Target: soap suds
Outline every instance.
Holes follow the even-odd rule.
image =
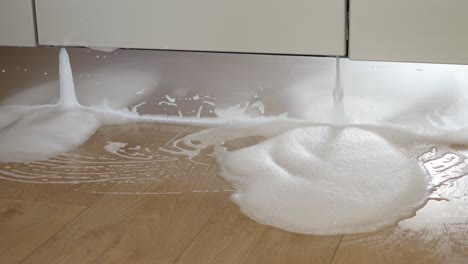
[[[60,99],[57,105],[32,106],[34,107],[19,106],[3,107],[0,116],[3,117],[0,122],[0,144],[2,147],[0,154],[0,160],[4,162],[20,162],[44,159],[64,153],[79,146],[84,142],[101,126],[105,124],[116,124],[128,122],[124,116],[114,115],[93,108],[81,106],[78,102],[76,97],[73,77],[68,55],[65,49],[60,50],[59,66],[60,80]]]
[[[381,137],[371,132],[355,128],[308,127],[295,129],[251,147],[219,155],[222,177],[230,182],[236,190],[233,199],[240,207],[243,212],[255,220],[295,232],[315,234],[333,234],[352,233],[377,230],[396,223],[403,218],[412,216],[415,210],[421,207],[428,191],[426,176],[413,159],[401,152]]]
[[[138,108],[146,104],[146,102],[142,102],[132,107],[131,111],[134,113],[138,113]]]
[[[215,108],[214,98],[198,95],[182,98],[172,97],[166,94],[158,104],[175,107],[180,117],[141,115],[137,113],[138,104],[131,109],[116,110],[105,104],[92,107],[81,106],[76,97],[68,55],[63,48],[60,53],[60,99],[57,105],[2,107],[0,113],[0,162],[0,178],[21,182],[48,184],[64,184],[149,181],[161,179],[152,177],[154,172],[179,160],[179,156],[193,161],[206,147],[214,146],[214,154],[220,166],[221,174],[235,189],[232,199],[246,215],[260,222],[295,232],[314,234],[337,234],[363,232],[377,230],[412,216],[432,197],[444,197],[441,189],[466,175],[467,159],[463,154],[449,151],[452,144],[466,145],[468,141],[468,116],[466,91],[462,89],[427,90],[426,94],[405,96],[405,104],[389,101],[381,109],[387,109],[386,119],[376,118],[379,114],[369,111],[369,106],[382,104],[355,97],[347,97],[343,110],[353,110],[346,119],[333,115],[338,126],[331,125],[329,121],[321,123],[288,118],[287,114],[265,118],[265,105],[255,96],[255,101],[223,109]],[[123,142],[108,142],[103,147],[110,157],[73,157],[65,153],[81,145],[101,126],[124,124],[135,121],[160,123],[191,124],[212,127],[174,141],[172,145],[154,151],[145,146],[132,146]],[[265,139],[256,145],[229,151],[224,145],[230,141],[249,136],[258,136]],[[177,104],[183,101],[200,103],[189,113],[197,116],[183,117]],[[217,118],[201,118],[202,105],[213,108],[203,110],[216,114]],[[335,98],[342,101],[342,88],[337,77]],[[84,165],[84,171],[75,172],[70,164]],[[138,170],[133,165],[144,166]],[[253,108],[257,113],[248,112]]]
[[[145,88],[143,88],[143,89],[136,92],[136,95],[143,95],[145,91]]]
[[[218,123],[222,123],[226,121],[191,118],[180,119],[163,116],[140,116],[136,111],[144,102],[137,105],[130,110],[126,109],[118,110],[113,109],[107,104],[91,107],[81,106],[76,97],[72,71],[68,54],[64,48],[60,52],[59,64],[60,80],[60,99],[57,105],[27,106],[12,106],[2,107],[0,113],[0,146],[2,146],[0,153],[0,161],[7,162],[24,162],[45,159],[64,153],[81,145],[100,127],[106,125],[118,125],[138,121],[172,123],[204,123],[213,125]],[[166,95],[168,101],[175,103],[176,99]]]
[[[260,101],[256,101],[251,104],[251,107],[256,109],[260,112],[259,113],[263,115],[265,112],[265,105]]]
[[[169,102],[174,103],[176,100],[177,99],[169,96],[170,95],[165,95],[165,97]]]
[[[54,106],[30,107],[20,115],[18,115],[20,108],[14,107],[2,110],[2,115],[18,116],[16,120],[6,120],[10,122],[0,124],[0,143],[2,150],[0,153],[0,160],[4,162],[18,162],[39,160],[48,158],[65,152],[79,146],[86,140],[103,124],[93,110],[77,108],[65,109],[58,105]]]
[[[220,175],[234,187],[235,191],[231,198],[246,215],[259,222],[295,232],[313,234],[335,234],[369,232],[393,225],[406,218],[412,217],[416,211],[436,196],[445,197],[440,190],[441,185],[453,183],[468,174],[466,157],[459,153],[443,151],[450,150],[445,143],[440,143],[441,150],[431,148],[427,141],[442,141],[442,138],[408,132],[383,126],[355,126],[340,127],[325,125],[314,125],[278,119],[261,125],[247,124],[207,129],[174,141],[170,148],[162,148],[168,153],[194,158],[204,149],[209,146],[215,146],[215,156],[220,166]],[[230,152],[224,147],[229,141],[250,136],[259,136],[267,139],[258,144]]]

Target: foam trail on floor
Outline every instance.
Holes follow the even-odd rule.
[[[67,53],[63,48],[60,53],[60,99],[58,104],[30,107],[20,106],[2,107],[0,113],[0,162],[25,162],[49,159],[53,163],[69,162],[57,156],[80,146],[101,126],[143,122],[193,124],[212,127],[174,141],[170,147],[161,148],[158,154],[139,152],[141,147],[132,147],[122,142],[106,142],[105,151],[128,162],[147,163],[150,170],[159,170],[158,161],[176,161],[175,155],[181,155],[193,160],[205,147],[214,146],[214,154],[220,166],[221,174],[235,189],[232,198],[246,215],[260,222],[295,232],[314,234],[339,234],[371,231],[392,225],[403,219],[411,216],[430,199],[433,192],[445,182],[463,177],[468,163],[465,157],[449,152],[452,144],[466,145],[468,141],[468,98],[466,90],[451,87],[427,92],[417,104],[408,104],[411,108],[395,109],[396,116],[381,122],[359,122],[360,112],[365,116],[364,120],[380,120],[372,117],[375,113],[363,110],[362,100],[346,99],[346,110],[355,113],[340,121],[338,126],[328,123],[289,119],[285,115],[273,117],[253,117],[246,115],[247,105],[225,109],[215,109],[218,118],[184,118],[149,115],[140,115],[135,111],[113,109],[105,105],[90,107],[81,106],[76,98],[71,67]],[[125,175],[114,171],[105,177],[96,177],[93,171],[80,174],[60,175],[49,172],[49,176],[18,170],[0,171],[0,179],[13,179],[21,182],[58,183],[103,182],[117,180],[137,180],[133,170],[128,169]],[[229,141],[250,136],[261,136],[264,140],[252,146],[231,151],[225,146]],[[97,161],[79,160],[91,166],[123,166],[121,161],[103,160]],[[427,152],[434,146],[448,151],[441,154]],[[384,109],[395,107],[391,102],[383,101]],[[412,93],[407,98],[421,98],[420,94]],[[255,103],[260,113],[264,111],[260,103]],[[27,164],[41,167],[40,161]],[[167,100],[173,104],[175,99],[166,95]]]

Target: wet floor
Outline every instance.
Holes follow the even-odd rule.
[[[321,236],[295,234],[258,223],[244,216],[229,198],[235,189],[218,176],[219,169],[209,147],[193,158],[176,154],[173,143],[178,139],[203,129],[195,126],[140,123],[101,127],[85,144],[71,151],[48,159],[24,163],[0,163],[0,263],[466,263],[468,259],[468,177],[464,177],[467,163],[465,146],[453,146],[453,153],[427,149],[427,159],[422,160],[423,168],[441,182],[447,177],[458,178],[441,185],[435,197],[413,217],[402,221],[397,225],[377,232],[351,235]],[[330,120],[332,106],[331,95],[335,66],[333,59],[250,55],[212,54],[120,50],[108,53],[73,48],[70,53],[74,69],[78,97],[85,105],[100,104],[103,100],[117,108],[125,107],[140,113],[211,117],[215,108],[237,106],[253,116],[287,114],[291,117],[319,121]],[[371,121],[382,120],[392,122],[403,120],[413,109],[413,103],[442,87],[463,86],[465,80],[459,78],[466,69],[461,66],[440,67],[435,65],[344,62],[343,76],[347,84],[348,101],[358,106],[347,113],[351,120]],[[57,65],[55,48],[28,49],[4,48],[0,68],[0,105],[55,103],[58,98]],[[227,142],[228,149],[237,149],[257,143],[261,138],[250,137]],[[426,93],[404,93],[409,89],[420,89]],[[386,88],[379,90],[373,87],[383,82]],[[383,98],[392,102],[388,108],[382,103]]]
[[[297,263],[466,263],[468,256],[468,197],[466,193],[468,181],[465,177],[441,188],[446,200],[432,200],[412,218],[403,221],[397,226],[376,232],[356,235],[316,236],[295,234],[260,224],[242,215],[237,206],[228,199],[233,189],[217,175],[218,169],[209,149],[192,159],[165,152],[174,140],[202,129],[196,127],[141,123],[119,126],[102,127],[81,147],[68,153],[47,160],[23,164],[0,163],[0,232],[2,239],[0,243],[0,258],[2,263],[255,263],[263,262],[280,263],[292,262]],[[248,138],[230,142],[228,147],[232,149],[251,145],[260,139]]]

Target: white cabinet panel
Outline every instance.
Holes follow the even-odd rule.
[[[269,53],[328,55],[346,55],[345,27],[346,1],[342,0],[209,0],[46,0],[36,0],[39,42],[44,45],[64,45],[186,50]]]
[[[33,0],[0,0],[0,46],[36,46],[36,38],[33,7]]]
[[[349,55],[350,59],[371,60],[406,61],[422,62],[453,63],[468,64],[468,0],[350,0],[350,24]]]

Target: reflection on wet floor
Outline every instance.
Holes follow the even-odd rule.
[[[24,163],[0,163],[0,197],[51,202],[87,204],[102,196],[158,196],[177,197],[181,195],[190,195],[232,193],[233,189],[217,176],[217,166],[209,148],[191,159],[187,156],[172,154],[170,143],[187,135],[201,130],[201,128],[183,126],[139,123],[126,125],[102,127],[84,145],[73,151],[47,160]],[[467,193],[468,177],[462,177],[466,172],[467,158],[458,152],[450,153],[433,149],[421,156],[421,164],[432,176],[438,188],[436,196],[412,218],[401,221],[398,226],[385,229],[377,232],[344,236],[333,259],[333,263],[350,263],[348,258],[352,255],[354,263],[379,263],[375,259],[386,258],[382,263],[465,263],[468,257],[468,198]],[[229,150],[251,145],[263,139],[252,137],[230,141],[226,144]],[[458,178],[452,181],[444,181],[448,178]],[[261,224],[253,224],[261,228]]]
[[[436,190],[428,203],[411,218],[401,221],[398,226],[371,233],[340,236],[307,236],[289,233],[251,221],[239,213],[239,208],[226,200],[234,189],[217,176],[218,168],[209,148],[200,151],[187,145],[173,145],[177,140],[200,129],[194,127],[154,124],[131,124],[120,126],[101,127],[82,147],[46,160],[25,163],[0,163],[0,222],[5,229],[0,228],[4,245],[0,240],[0,263],[2,259],[2,248],[29,240],[29,236],[18,242],[16,233],[7,233],[10,229],[20,232],[27,226],[34,226],[43,211],[35,211],[41,203],[54,205],[50,219],[61,216],[53,211],[73,207],[73,217],[67,218],[64,225],[77,217],[77,221],[49,240],[60,228],[53,230],[26,255],[14,254],[22,259],[44,243],[47,250],[39,250],[24,263],[72,263],[55,255],[58,247],[65,254],[81,260],[80,249],[87,256],[103,243],[104,252],[88,261],[100,263],[118,256],[135,264],[128,252],[154,245],[146,254],[158,253],[165,263],[205,263],[205,255],[214,254],[243,263],[257,263],[265,244],[274,248],[272,256],[283,253],[292,264],[297,248],[301,254],[312,252],[311,245],[321,250],[306,258],[306,262],[329,263],[468,263],[468,186],[466,148],[462,147],[456,151],[434,148],[427,151],[419,160],[421,167],[432,176],[432,185]],[[330,88],[333,83],[333,66],[331,59],[269,56],[191,54],[187,53],[121,50],[104,55],[84,49],[72,49],[79,98],[87,105],[100,104],[104,98],[116,108],[124,107],[141,114],[162,114],[174,116],[214,117],[216,109],[238,105],[237,109],[252,116],[288,113],[289,117],[328,121],[331,108]],[[347,104],[353,106],[349,115],[359,121],[386,120],[393,123],[415,112],[422,102],[428,102],[429,121],[444,124],[438,117],[442,109],[433,109],[433,103],[466,84],[463,66],[445,68],[434,65],[397,64],[345,61],[344,79],[354,80],[347,85]],[[8,74],[2,74],[1,105],[26,104],[41,104],[55,102],[58,87],[55,65],[47,58],[56,56],[57,49],[42,48],[37,52],[13,49],[1,49]],[[250,137],[227,142],[228,149],[237,149],[257,143],[262,138]],[[8,220],[27,213],[28,203],[34,213],[28,222]],[[185,148],[198,154],[190,157],[177,154]],[[154,228],[140,233],[137,239],[135,233],[146,227]],[[449,111],[457,100],[448,100]],[[224,257],[226,248],[230,251],[232,258]],[[146,241],[135,247],[133,241]]]
[[[170,146],[165,146],[165,141],[169,142],[179,136],[184,135],[184,131],[189,131],[194,129],[181,126],[171,126],[144,124],[133,124],[125,126],[102,127],[88,142],[74,151],[44,160],[21,163],[0,163],[0,179],[19,183],[32,184],[38,184],[65,185],[67,189],[80,192],[123,194],[176,194],[182,192],[178,190],[166,190],[162,192],[138,192],[138,187],[145,184],[158,183],[164,186],[167,182],[188,180],[192,177],[203,177],[203,169],[209,165],[183,156],[168,153]],[[183,191],[204,192],[232,192],[230,188],[211,190],[200,190],[196,189]],[[127,138],[122,142],[114,141],[123,133],[132,133],[131,139]],[[200,175],[194,176],[186,172],[196,166]],[[118,186],[119,191],[107,191],[111,185],[114,189]],[[213,162],[210,157],[208,162]]]

